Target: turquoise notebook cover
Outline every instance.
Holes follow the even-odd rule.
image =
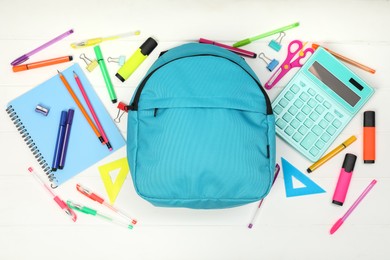
[[[30,147],[34,154],[40,162],[43,169],[46,174],[52,182],[52,186],[60,185],[125,145],[125,141],[118,129],[78,64],[74,64],[62,73],[69,83],[86,111],[88,112],[93,121],[93,118],[74,78],[73,71],[78,75],[100,122],[113,149],[112,152],[108,150],[107,146],[101,143],[67,90],[60,79],[58,74],[27,92],[13,100],[7,105],[7,111],[19,130],[17,122],[21,122],[29,135],[35,144],[36,148]],[[51,172],[51,168],[53,159],[61,113],[61,111],[71,109],[75,110],[70,136],[64,169]],[[51,109],[46,117],[34,110],[38,104]],[[28,137],[24,137],[26,142],[30,141]]]

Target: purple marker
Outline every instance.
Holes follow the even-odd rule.
[[[239,55],[252,58],[256,58],[257,56],[257,54],[253,52],[245,50],[227,45],[213,41],[207,39],[201,38],[199,39],[199,43],[215,45],[233,52]]]
[[[347,153],[344,160],[335,191],[333,196],[333,200],[332,203],[342,206],[345,200],[348,189],[357,157],[353,154]]]
[[[58,167],[59,169],[63,169],[64,167],[66,156],[67,149],[69,141],[70,134],[73,118],[74,114],[74,110],[73,109],[69,109],[68,111],[68,115],[66,123],[65,131],[65,135],[62,149],[61,150],[61,154],[59,163]]]
[[[58,41],[64,38],[73,33],[73,29],[72,29],[58,36],[46,43],[27,53],[14,60],[12,63],[11,61],[11,65],[14,66],[18,65],[28,60],[30,56],[44,49]]]
[[[54,156],[52,164],[52,171],[56,171],[58,167],[60,159],[61,153],[61,152],[63,145],[65,130],[66,123],[67,117],[67,113],[66,111],[62,111],[58,130],[57,139],[55,149]]]

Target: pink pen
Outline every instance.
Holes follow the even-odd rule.
[[[330,231],[330,234],[332,234],[337,231],[339,227],[340,227],[353,211],[360,203],[363,199],[373,187],[373,186],[378,182],[374,179],[366,188],[353,204],[344,215],[344,216],[337,221],[332,227]]]
[[[54,200],[59,206],[74,222],[77,220],[77,216],[71,208],[69,208],[67,204],[63,201],[55,194],[53,192],[50,187],[49,187],[42,181],[38,175],[31,166],[28,169],[30,173],[32,173],[34,177],[49,193],[53,198]]]
[[[252,58],[256,58],[257,56],[257,54],[256,53],[245,50],[227,45],[213,41],[202,38],[200,38],[199,41],[199,43],[209,44],[221,47],[228,50],[240,55]]]
[[[111,210],[115,212],[122,217],[127,219],[131,221],[131,223],[135,225],[137,222],[138,221],[128,216],[124,213],[118,209],[115,208],[108,203],[101,197],[94,193],[90,190],[88,188],[84,187],[80,184],[77,184],[76,187],[77,190],[84,195],[93,200],[107,207]]]
[[[95,122],[104,141],[103,144],[106,144],[109,150],[112,151],[113,149],[110,143],[98,118],[89,99],[81,82],[77,74],[73,71],[74,77],[84,98]]]
[[[340,173],[336,187],[333,197],[332,202],[333,203],[337,205],[342,206],[344,202],[346,197],[353,172],[353,171],[357,157],[353,154],[347,153],[344,160]]]

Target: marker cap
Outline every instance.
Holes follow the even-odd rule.
[[[144,55],[148,55],[155,49],[158,44],[157,41],[150,37],[140,46],[141,52]]]
[[[347,172],[352,172],[354,169],[355,164],[357,157],[357,156],[353,154],[347,153],[344,159],[344,161],[342,167]]]
[[[73,109],[69,109],[68,112],[67,122],[65,123],[69,124],[72,124],[74,114],[74,110]]]
[[[375,127],[375,112],[373,111],[365,111],[364,114],[364,127]]]

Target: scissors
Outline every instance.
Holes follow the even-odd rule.
[[[290,71],[290,69],[297,67],[302,67],[306,59],[306,54],[307,56],[310,52],[310,55],[314,53],[314,50],[311,48],[307,48],[303,50],[305,44],[302,41],[298,40],[293,40],[288,46],[288,54],[285,60],[275,72],[268,81],[265,85],[265,88],[269,90],[270,89],[275,86],[277,82],[279,82],[282,77]],[[298,57],[294,60],[292,62],[292,60],[298,53]]]

